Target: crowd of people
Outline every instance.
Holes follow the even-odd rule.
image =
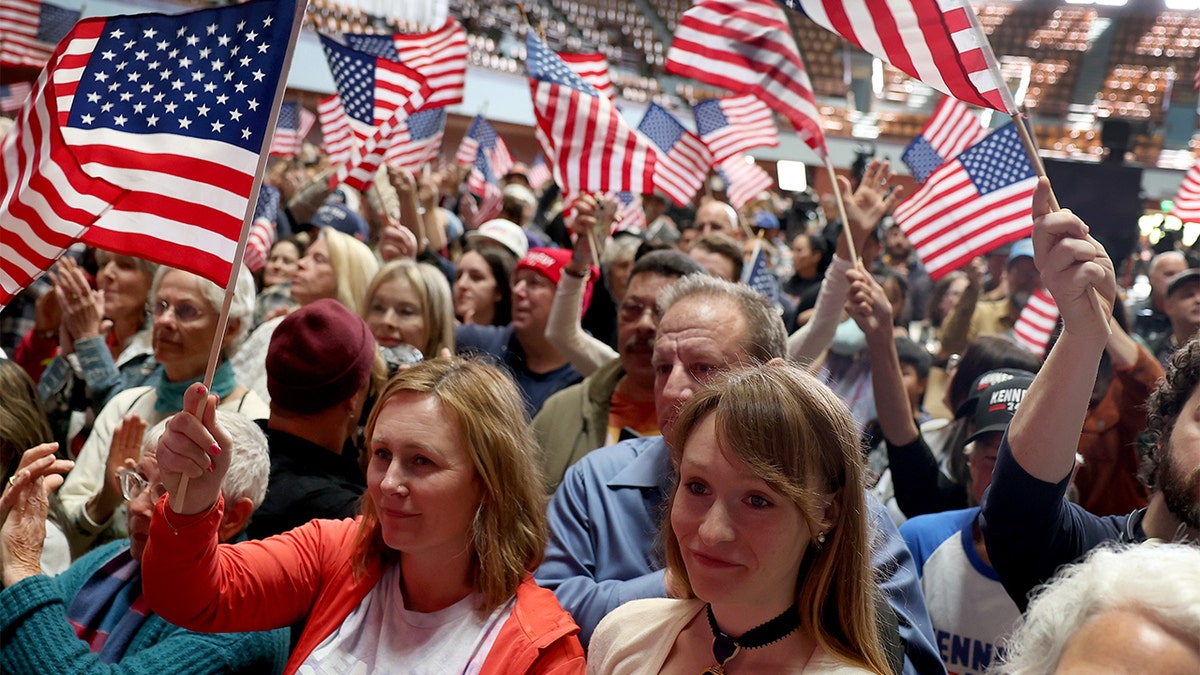
[[[224,289],[204,278],[128,255],[74,248],[0,314],[0,465],[0,672],[827,673],[1048,673],[1124,659],[1152,672],[1200,672],[1200,601],[1196,576],[1200,527],[1200,278],[1196,252],[1170,239],[1125,261],[1112,260],[1076,215],[1052,209],[1048,181],[1034,194],[1034,233],[934,281],[889,213],[902,196],[885,161],[840,180],[846,221],[798,208],[799,197],[768,193],[735,210],[717,189],[683,210],[644,194],[645,227],[620,222],[614,199],[588,194],[566,204],[554,184],[534,185],[520,163],[504,176],[499,216],[483,218],[460,165],[419,173],[385,167],[367,192],[332,187],[321,157],[274,159],[264,180],[282,195],[274,240],[260,270],[240,269],[223,322]],[[1042,289],[1054,297],[1062,318],[1044,353],[1033,353],[1012,338],[1021,309]],[[744,282],[758,255],[767,258],[779,292],[767,296]],[[1128,293],[1137,274],[1150,280],[1145,298]]]

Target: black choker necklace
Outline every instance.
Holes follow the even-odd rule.
[[[763,647],[783,639],[799,628],[801,620],[798,610],[798,605],[794,604],[778,616],[748,631],[738,638],[734,638],[721,631],[717,624],[710,604],[705,604],[709,625],[714,637],[713,646],[713,654],[717,663],[704,671],[702,675],[724,675],[726,664],[734,658],[743,648],[750,649]]]

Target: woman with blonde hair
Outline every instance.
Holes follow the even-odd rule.
[[[311,243],[298,263],[298,268],[292,279],[291,297],[301,307],[323,298],[335,299],[352,312],[361,315],[369,283],[379,269],[379,262],[365,243],[330,226],[320,228],[315,240]],[[269,403],[265,362],[270,342],[276,328],[284,317],[280,316],[260,324],[233,358],[233,366],[239,381]]]
[[[637,600],[621,606],[600,623],[590,642],[589,671],[598,673],[671,672],[735,673],[740,672],[891,673],[882,645],[876,616],[877,592],[871,573],[861,457],[855,425],[847,408],[829,389],[801,370],[785,365],[736,369],[721,376],[687,402],[675,424],[676,483],[664,522],[668,585],[678,599]]]
[[[361,315],[368,325],[378,345],[387,350],[406,344],[420,351],[425,358],[436,358],[443,348],[454,352],[454,310],[450,286],[444,275],[434,266],[409,260],[395,260],[384,265],[371,282],[367,289]]]
[[[529,572],[541,561],[546,537],[545,505],[536,463],[537,448],[513,380],[492,365],[458,359],[431,359],[399,372],[386,386],[368,422],[368,487],[358,519],[315,520],[280,536],[233,545],[218,545],[216,528],[224,508],[219,482],[227,469],[226,435],[206,408],[202,421],[194,414],[205,394],[199,385],[189,392],[189,407],[169,423],[157,454],[168,497],[158,503],[151,527],[142,580],[152,609],[175,624],[199,631],[243,631],[303,624],[285,672],[320,672],[335,665],[349,672],[583,673],[584,654],[576,636],[579,629],[550,592],[537,586]],[[185,501],[180,501],[177,488],[183,474],[191,478]]]

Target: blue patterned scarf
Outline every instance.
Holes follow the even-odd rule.
[[[194,383],[202,381],[202,376],[175,383],[168,381],[164,370],[160,369],[155,385],[157,397],[155,404],[155,411],[162,414],[171,414],[181,411],[184,406],[184,394],[189,386]],[[237,386],[233,367],[229,361],[225,360],[216,369],[210,391],[217,394],[222,401],[233,392]]]
[[[131,549],[127,547],[103,565],[84,583],[67,609],[67,618],[78,637],[88,643],[90,649],[103,663],[116,663],[120,661],[133,638],[151,612],[142,594],[139,563],[131,557]]]

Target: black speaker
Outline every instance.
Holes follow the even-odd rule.
[[[1138,237],[1138,220],[1144,212],[1141,194],[1142,168],[1123,165],[1119,162],[1085,163],[1051,159],[1045,159],[1044,164],[1053,189],[1061,207],[1069,209],[1078,215],[1089,227],[1093,236],[1104,245],[1117,268],[1134,250]]]
[[[1126,153],[1132,150],[1133,125],[1129,121],[1118,119],[1104,119],[1101,125],[1101,145],[1109,151],[1108,159],[1113,161],[1123,160]]]

